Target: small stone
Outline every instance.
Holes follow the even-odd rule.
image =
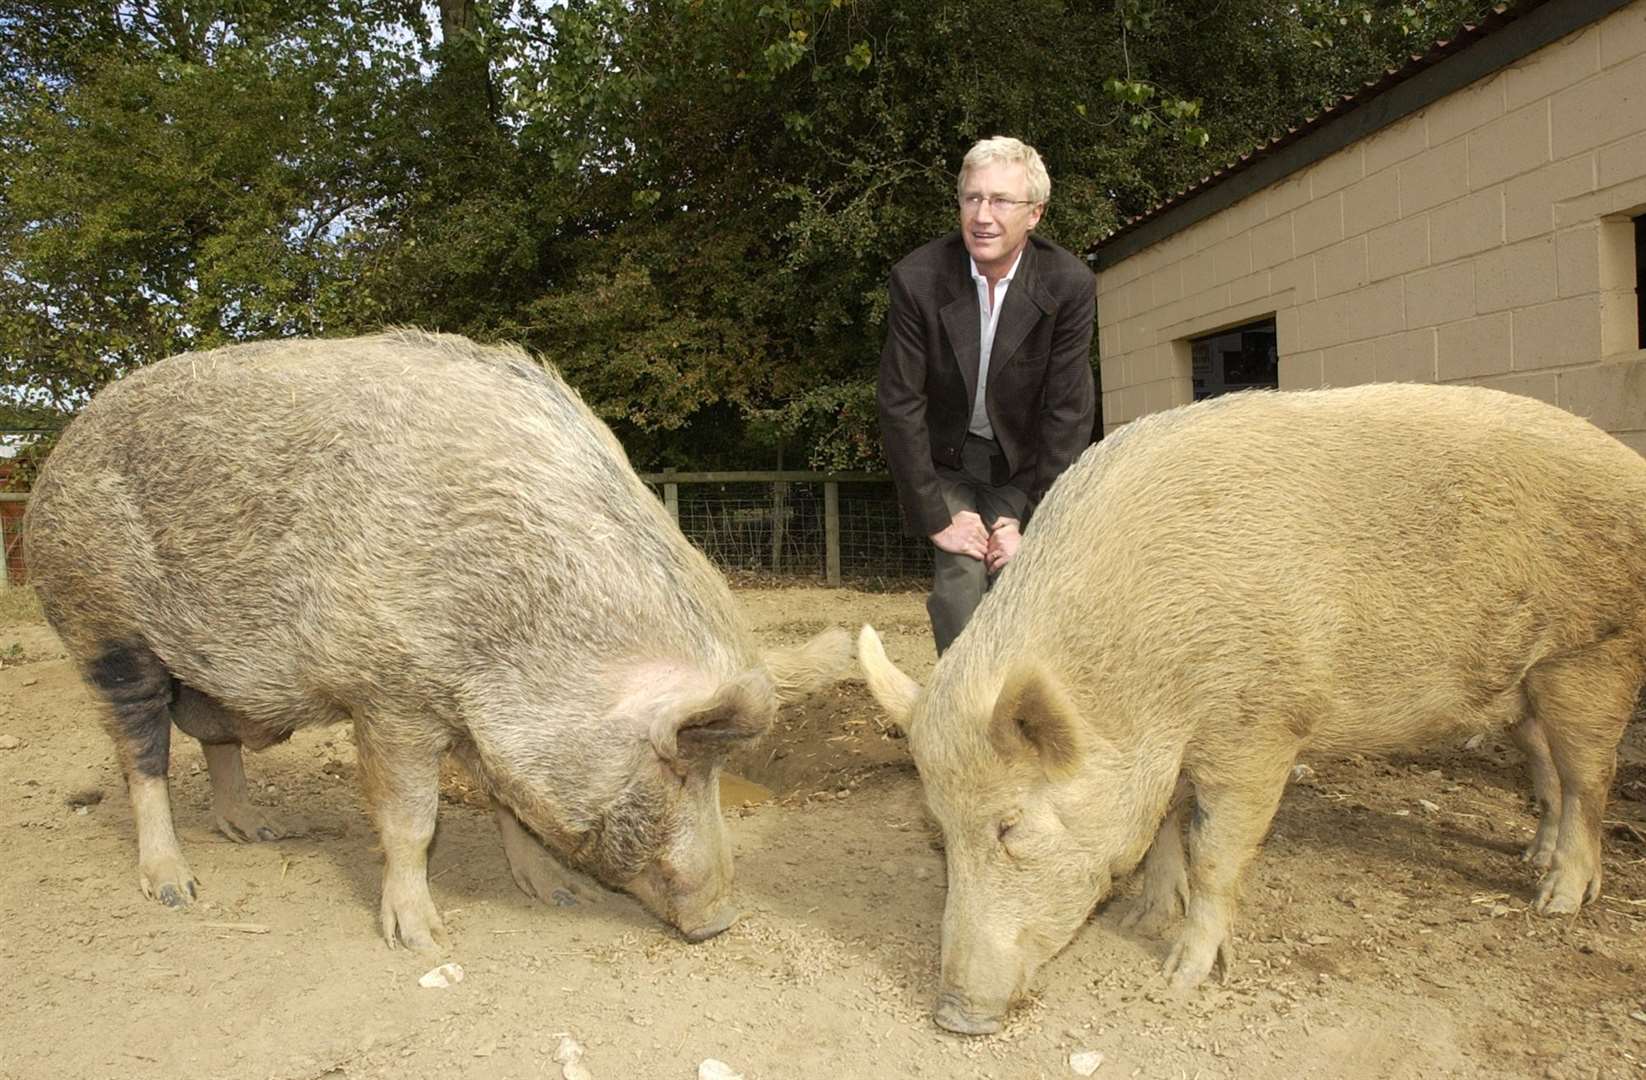
[[[97,805],[103,800],[104,796],[100,789],[94,788],[87,788],[71,792],[65,799],[66,804],[72,807],[83,808]]]
[[[554,1060],[560,1063],[562,1080],[593,1080],[593,1075],[582,1062],[585,1051],[583,1046],[570,1036],[562,1036],[554,1054]]]
[[[1463,745],[1463,749],[1472,751],[1477,749],[1483,744],[1484,738],[1484,734],[1477,734],[1470,737]]]
[[[463,981],[465,976],[463,968],[458,963],[444,963],[432,969],[419,978],[419,985],[425,988],[445,988]]]
[[[82,805],[74,808],[75,815],[84,816],[89,814],[89,807]]]
[[[1093,1050],[1074,1052],[1069,1056],[1068,1063],[1071,1070],[1078,1075],[1084,1077],[1092,1076],[1104,1062],[1104,1056],[1101,1052]]]
[[[734,1071],[730,1065],[716,1059],[711,1058],[702,1060],[698,1068],[698,1080],[743,1080],[742,1075]]]
[[[1314,778],[1316,773],[1308,764],[1295,764],[1291,772],[1291,780],[1294,782],[1301,782],[1305,780]]]
[[[1419,804],[1424,810],[1430,813],[1439,813],[1440,807],[1438,804],[1426,799],[1420,799]]]
[[[1630,1013],[1630,1017],[1635,1020],[1646,1024],[1646,1011],[1637,1010]]]
[[[4,735],[0,735],[0,750],[14,750],[21,747],[22,743],[20,739],[13,735],[8,734]]]

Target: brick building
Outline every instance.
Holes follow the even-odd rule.
[[[1585,416],[1646,453],[1646,317],[1639,291],[1646,250],[1646,0],[1522,0],[1118,230],[1095,246],[1105,431],[1154,411],[1244,386],[1321,387],[1390,380],[1476,383],[1534,396]]]

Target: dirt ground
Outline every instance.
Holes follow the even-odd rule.
[[[998,1036],[965,1040],[931,1023],[945,881],[904,743],[884,734],[860,681],[786,713],[771,738],[735,762],[728,807],[745,919],[708,944],[687,945],[625,897],[608,894],[575,909],[537,906],[513,887],[492,821],[455,777],[447,784],[430,876],[453,943],[440,957],[387,949],[376,933],[380,860],[355,781],[353,749],[345,729],[310,732],[247,761],[258,799],[304,835],[265,844],[235,845],[213,831],[204,761],[194,740],[177,738],[171,768],[178,831],[203,893],[185,913],[145,900],[138,889],[133,824],[111,745],[95,723],[90,697],[36,613],[17,590],[0,598],[0,958],[7,994],[0,1012],[0,1078],[117,1078],[561,1077],[554,1051],[570,1034],[593,1078],[693,1078],[711,1057],[750,1080],[1072,1077],[1071,1053],[1100,1051],[1099,1078],[1330,1077],[1646,1077],[1646,722],[1632,726],[1608,813],[1605,897],[1575,918],[1542,919],[1526,911],[1534,876],[1516,858],[1534,825],[1523,766],[1505,742],[1439,749],[1408,759],[1319,760],[1289,791],[1244,893],[1233,977],[1181,999],[1168,994],[1158,971],[1168,945],[1121,931],[1125,890],[1036,979],[1032,996]],[[900,665],[922,677],[933,659],[920,595],[815,589],[739,591],[753,624],[772,642],[797,640],[826,625],[874,621]],[[443,989],[421,988],[418,978],[442,959],[462,964],[465,981]]]

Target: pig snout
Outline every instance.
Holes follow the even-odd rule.
[[[741,914],[734,905],[728,902],[700,923],[690,928],[682,924],[680,928],[683,935],[688,942],[699,943],[714,937],[726,930],[737,921]]]
[[[939,995],[934,1013],[934,1019],[939,1026],[952,1032],[965,1035],[982,1035],[995,1033],[1001,1029],[1007,1002],[1003,1001],[996,1007],[979,1007],[957,990],[945,990]]]
[[[624,888],[665,921],[676,927],[688,942],[697,943],[708,940],[729,928],[741,916],[731,897],[732,876],[728,865],[721,873],[711,873],[701,879],[696,875],[682,874],[678,868],[659,860]]]

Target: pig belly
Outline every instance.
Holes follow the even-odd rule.
[[[1387,696],[1380,701],[1367,702],[1342,710],[1317,727],[1306,743],[1308,750],[1321,752],[1385,753],[1417,748],[1454,738],[1505,731],[1526,716],[1525,694],[1519,681],[1498,690],[1480,689],[1470,692],[1451,689],[1410,694],[1393,678]]]
[[[178,683],[172,706],[172,720],[180,730],[206,744],[238,743],[252,750],[260,750],[289,739],[298,724],[260,722],[185,684]],[[344,719],[340,713],[336,719]]]

